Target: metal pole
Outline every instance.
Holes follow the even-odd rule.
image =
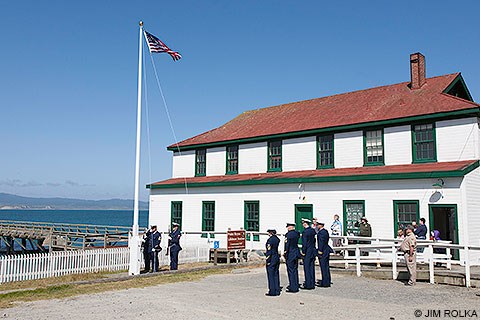
[[[142,62],[143,50],[142,52],[143,44],[143,22],[140,20],[139,39],[138,76],[137,113],[136,147],[135,177],[134,204],[134,215],[132,229],[132,235],[130,238],[130,257],[129,274],[136,275],[140,273],[140,247],[141,243],[138,231],[139,209],[139,183],[140,161],[141,124],[141,112],[142,90]]]
[[[429,258],[429,276],[430,284],[434,284],[434,261],[433,250],[433,246],[430,242],[428,246]]]

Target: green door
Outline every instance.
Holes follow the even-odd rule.
[[[307,219],[312,220],[313,218],[313,205],[311,204],[296,204],[295,207],[295,218],[296,228],[300,233],[303,232],[302,219],[306,218]],[[301,244],[301,237],[299,240],[299,244]]]

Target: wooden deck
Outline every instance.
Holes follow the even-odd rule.
[[[37,252],[84,249],[89,247],[102,248],[124,246],[128,246],[128,235],[131,228],[122,226],[107,226],[53,223],[0,220],[0,244],[6,254],[12,254],[19,251],[24,252]]]

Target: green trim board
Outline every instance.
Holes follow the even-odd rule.
[[[437,162],[437,158],[436,127],[435,122],[431,122],[433,123],[422,123],[412,124],[411,127],[411,134],[412,154],[412,163],[418,163]],[[433,156],[430,158],[420,158],[420,160],[417,156],[417,149],[419,144],[428,142],[428,140],[424,140],[420,142],[416,142],[416,134],[415,127],[417,126],[421,126],[423,125],[432,125],[432,132],[433,152]]]
[[[377,129],[365,130],[363,132],[363,148],[364,162],[364,166],[383,166],[385,163],[384,131],[384,129],[382,128],[375,128]],[[381,139],[382,153],[381,160],[375,160],[369,161],[368,151],[367,147],[368,147],[367,143],[368,137],[368,132],[373,132],[375,131],[381,131]]]
[[[436,121],[462,118],[470,116],[474,116],[476,117],[480,115],[480,107],[474,107],[468,109],[430,114],[393,119],[368,122],[316,129],[276,134],[229,140],[206,143],[196,144],[185,146],[173,146],[167,147],[167,150],[172,151],[181,151],[194,150],[200,148],[206,148],[224,146],[234,144],[241,144],[257,142],[261,142],[274,139],[282,139],[302,137],[328,133],[337,133],[356,130],[361,130],[378,127],[388,127],[414,123],[415,122]]]
[[[452,95],[451,94],[450,90],[451,91],[459,82],[467,97],[469,101],[474,102],[474,101],[462,76],[459,74],[450,84],[443,92],[444,93]]]
[[[246,240],[250,242],[250,235],[248,232],[260,232],[260,205],[259,201],[244,201],[244,228],[247,232],[246,236]],[[259,241],[259,234],[255,234],[253,237],[253,241]]]
[[[366,213],[365,200],[343,200],[343,235],[348,235],[348,229],[352,229],[355,236],[357,236],[358,235],[359,227],[354,227],[353,224],[353,219],[351,224],[348,223],[347,214],[347,206],[350,205],[361,205],[362,207],[362,217],[366,215]],[[359,219],[356,220],[359,222]]]
[[[416,216],[415,221],[419,222],[420,214],[420,209],[419,200],[393,200],[393,205],[394,225],[394,233],[393,237],[396,238],[397,236],[399,217],[398,218],[399,215],[398,206],[402,204],[412,204],[417,207],[416,208]]]
[[[291,178],[268,178],[251,180],[235,181],[201,182],[188,182],[188,188],[197,187],[212,187],[231,186],[254,185],[286,184],[295,183],[319,183],[334,182],[357,181],[393,180],[414,179],[444,178],[451,177],[462,177],[479,167],[479,159],[469,166],[461,170],[442,171],[422,172],[400,173],[372,174],[341,176],[315,177]],[[157,185],[151,184],[146,187],[150,189],[159,189],[182,188],[186,187],[183,181],[182,183],[165,184]]]
[[[316,147],[317,157],[316,156],[317,163],[317,169],[325,169],[334,168],[334,156],[335,152],[334,147],[335,142],[334,134],[327,133],[329,134],[319,135],[318,135],[316,139],[316,143],[317,149]],[[331,150],[328,150],[322,151],[326,153],[328,152],[332,153],[330,158],[332,163],[331,164],[323,165],[321,163],[321,153],[322,138],[326,138],[328,140],[331,138],[331,145]],[[325,141],[327,142],[326,143],[330,142],[330,141]]]

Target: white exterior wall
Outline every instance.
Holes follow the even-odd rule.
[[[405,126],[388,127],[384,129],[384,153],[385,165],[389,165],[412,164],[412,141],[411,125],[403,125]]]
[[[194,177],[195,173],[195,153],[194,149],[189,151],[185,151],[181,153],[175,152],[173,154],[173,165],[172,167],[173,171],[172,178]]]
[[[263,173],[267,172],[267,142],[259,142],[261,143],[243,144],[239,144],[239,166],[238,171],[239,174],[258,173]]]
[[[437,159],[439,162],[448,161],[457,161],[474,159],[478,159],[478,126],[476,117],[467,118],[443,121],[436,122]]]
[[[212,176],[225,175],[226,171],[226,148],[224,147],[215,148],[207,149],[206,154],[206,176]]]
[[[335,168],[356,167],[362,167],[364,163],[363,144],[363,131],[355,131],[353,132],[339,133],[334,135],[334,164]]]
[[[306,137],[293,139],[289,139],[283,140],[282,145],[282,171],[314,170],[316,169],[317,162],[316,155],[316,136],[312,136],[310,137]]]
[[[188,196],[183,189],[151,189],[150,204],[150,224],[157,224],[161,230],[167,230],[170,221],[171,209],[171,201],[183,201],[183,231],[200,231],[202,224],[202,201],[215,201],[215,231],[225,232],[228,228],[237,229],[244,226],[244,201],[255,200],[260,202],[260,232],[264,232],[269,228],[275,228],[280,233],[285,233],[285,222],[294,222],[295,218],[294,204],[313,204],[313,216],[326,223],[328,229],[335,213],[343,217],[343,200],[365,200],[365,214],[372,226],[373,236],[377,237],[394,238],[393,200],[418,200],[420,204],[420,217],[425,217],[427,226],[429,225],[429,204],[458,204],[458,217],[461,219],[464,209],[462,205],[461,178],[448,178],[442,191],[443,197],[439,199],[431,196],[434,192],[432,185],[437,179],[378,181],[326,183],[317,183],[305,184],[304,201],[299,200],[300,193],[297,184],[196,188],[189,188]],[[463,228],[459,222],[459,237],[461,243],[464,239]],[[221,246],[225,247],[225,237],[217,236],[214,240],[219,240]],[[256,248],[263,248],[265,240],[263,237],[260,242],[255,242]],[[198,241],[207,241],[196,236]]]
[[[457,217],[459,218],[458,224],[464,228],[466,233],[466,242],[471,245],[480,246],[480,173],[480,169],[476,169],[467,175],[466,176],[462,184],[462,190],[464,198],[463,202],[466,203],[465,215]],[[470,254],[470,258],[474,263],[479,264],[480,262],[480,252]]]

